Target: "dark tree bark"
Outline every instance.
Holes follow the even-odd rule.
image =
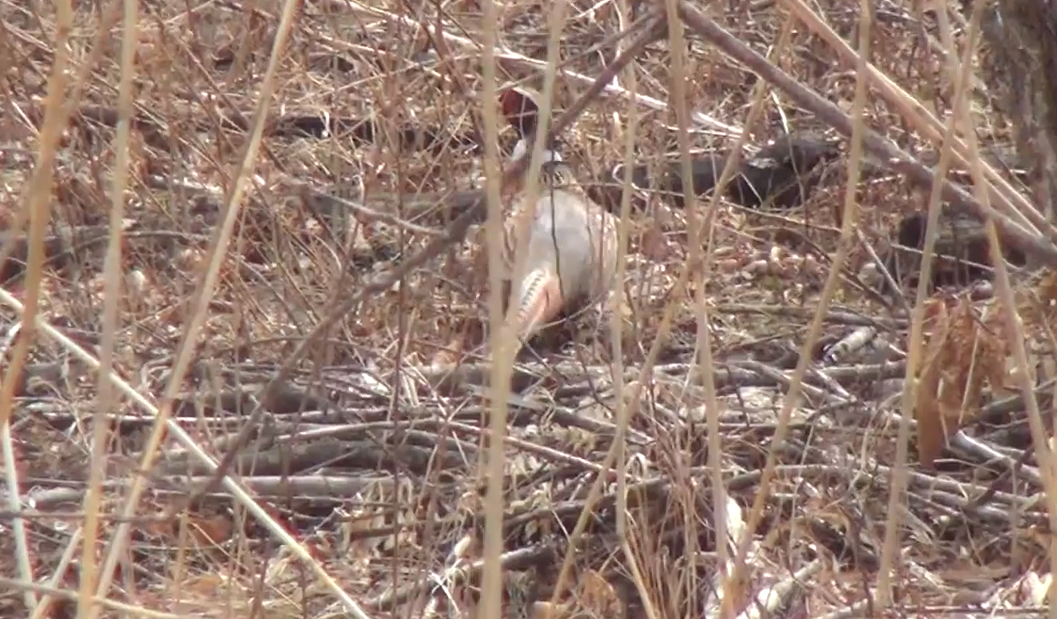
[[[1000,0],[983,9],[982,34],[986,44],[982,76],[996,97],[996,105],[1001,108],[1014,127],[1019,161],[1032,162],[1031,178],[1034,186],[1036,204],[1049,221],[1057,223],[1057,105],[1057,3],[1053,0]]]

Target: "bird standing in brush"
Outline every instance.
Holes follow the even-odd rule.
[[[526,190],[527,170],[504,195],[504,202],[513,207],[504,223],[503,267],[505,280],[513,294],[510,300],[514,308],[518,335],[525,341],[555,319],[603,301],[616,286],[615,278],[618,249],[617,221],[611,214],[588,197],[552,143],[544,146],[538,196],[532,201]],[[539,115],[537,96],[526,89],[510,87],[500,93],[501,111],[520,137],[511,158],[512,163],[530,155]],[[519,248],[519,228],[528,225],[526,242]],[[522,270],[519,278],[513,271],[519,265]]]

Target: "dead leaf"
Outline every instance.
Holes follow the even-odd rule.
[[[940,379],[938,361],[948,329],[948,320],[946,306],[941,300],[931,299],[926,302],[926,317],[925,322],[926,332],[920,368],[915,372],[918,382],[915,398],[915,415],[918,425],[918,437],[917,444],[920,463],[931,466],[943,448],[945,437],[941,415],[936,398]]]
[[[919,382],[915,399],[915,417],[918,423],[918,445],[919,463],[931,468],[946,444],[947,438],[979,414],[984,387],[1004,389],[1008,380],[1007,365],[1010,338],[1007,334],[1006,319],[997,308],[992,307],[983,321],[968,296],[962,296],[949,303],[941,299],[930,299],[926,308],[925,340],[921,366],[917,374]]]

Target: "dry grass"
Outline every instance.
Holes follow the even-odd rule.
[[[444,45],[430,42],[438,5],[378,2],[370,6],[343,2],[304,3],[278,69],[269,119],[261,149],[172,411],[174,421],[217,460],[234,449],[232,474],[368,614],[475,611],[474,593],[453,570],[481,557],[487,408],[480,389],[425,380],[422,368],[454,339],[480,340],[484,316],[470,242],[459,244],[345,315],[295,365],[293,376],[264,400],[265,421],[234,443],[262,387],[334,305],[427,244],[453,216],[433,196],[479,186],[480,156],[451,145],[415,150],[398,137],[411,124],[473,139],[482,131],[479,51],[461,44],[481,40],[480,6],[468,1],[443,4]],[[851,277],[871,259],[862,242],[853,245],[831,307],[784,444],[772,446],[779,410],[839,241],[845,170],[839,169],[804,208],[782,214],[750,213],[721,201],[716,214],[710,277],[691,276],[683,300],[702,292],[708,306],[717,409],[694,371],[699,307],[681,301],[649,382],[638,382],[678,276],[691,254],[685,214],[651,198],[631,219],[622,349],[626,395],[641,395],[628,428],[627,531],[615,536],[617,495],[609,477],[572,560],[572,591],[557,591],[558,607],[536,606],[534,614],[613,613],[623,600],[648,617],[698,616],[715,605],[716,575],[728,542],[715,536],[713,514],[726,513],[726,530],[737,536],[771,448],[777,467],[735,606],[804,570],[787,604],[809,617],[872,603],[881,560],[895,456],[903,362],[884,345],[831,360],[826,349],[866,324],[893,347],[907,351],[907,317],[894,317]],[[98,35],[102,43],[56,154],[47,239],[52,244],[41,282],[39,316],[95,355],[112,344],[112,370],[152,402],[160,402],[198,301],[194,297],[247,144],[283,5],[275,2],[146,3],[140,9],[122,242],[116,332],[104,339],[106,227],[111,215],[122,35],[120,21],[99,33],[102,10],[79,2],[66,46],[74,76],[85,70]],[[1024,415],[999,402],[983,404],[954,457],[911,472],[893,578],[896,602],[907,615],[971,606],[991,610],[1036,606],[1048,550],[1038,468],[1011,464],[1031,445]],[[337,603],[330,585],[266,530],[245,506],[213,491],[186,506],[185,495],[211,474],[169,431],[101,613],[166,616],[327,616]],[[86,553],[102,562],[150,433],[151,418],[124,393],[112,408],[98,401],[96,373],[39,330],[29,350],[11,428],[21,491],[34,502],[25,527],[36,581],[49,578],[52,617],[71,615],[83,563],[58,569],[85,508],[100,515],[99,542]],[[616,430],[608,335],[573,328],[515,372],[504,474],[506,612],[528,614],[526,599],[548,600],[572,530]],[[54,55],[55,7],[3,2],[0,224],[18,240]],[[668,42],[655,43],[633,64],[639,93],[666,102],[672,79],[684,79],[689,109],[740,128],[750,107],[754,77],[689,31],[684,76],[672,76]],[[952,107],[953,88],[943,44],[907,12],[880,10],[872,27],[873,63],[942,118]],[[628,99],[609,95],[597,100],[562,137],[585,180],[621,161]],[[592,79],[617,54],[607,40],[621,28],[618,4],[571,2],[561,52],[564,69]],[[808,29],[794,29],[777,65],[848,111],[857,77]],[[862,240],[881,249],[899,217],[926,204],[925,196],[895,176],[858,187]],[[545,58],[547,3],[500,3],[499,45],[532,59]],[[768,53],[788,13],[741,1],[709,15],[760,53]],[[655,162],[676,150],[674,112],[638,107],[637,157]],[[775,91],[767,94],[759,126],[743,127],[759,145],[785,125],[797,130],[826,129]],[[292,116],[374,119],[374,143],[354,139],[350,126],[322,138],[288,134]],[[921,143],[896,111],[870,96],[864,115],[870,127],[913,152]],[[1009,141],[1009,126],[977,89],[972,108],[983,145]],[[818,5],[830,26],[854,44],[858,20],[855,2],[843,0]],[[304,199],[304,185],[349,197],[386,216],[376,220]],[[542,84],[539,67],[500,53],[501,79]],[[715,505],[706,464],[717,445],[731,504]],[[27,616],[25,586],[6,579],[0,607],[4,616]],[[555,110],[568,108],[590,82],[558,77]],[[730,147],[733,138],[696,131],[690,143],[701,149]],[[102,407],[116,412],[110,432],[93,436],[92,415]],[[9,513],[0,523],[2,554],[16,557]],[[99,497],[85,501],[92,468],[108,481]],[[5,284],[14,299],[25,300],[28,277]],[[720,438],[707,439],[707,414],[717,415]],[[4,325],[21,319],[7,302]],[[5,576],[19,573],[14,560],[3,560]]]

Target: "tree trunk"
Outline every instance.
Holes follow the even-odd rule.
[[[1057,222],[1057,3],[1052,0],[1000,0],[984,9],[982,31],[986,46],[982,76],[996,98],[996,102],[1013,125],[1019,161],[1031,163],[1030,175],[1033,185],[1036,205],[1050,222]]]

